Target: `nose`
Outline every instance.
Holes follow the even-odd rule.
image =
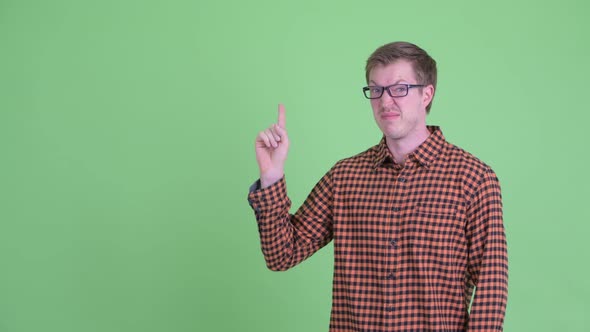
[[[380,104],[382,107],[386,107],[391,106],[391,105],[396,103],[395,100],[395,98],[391,97],[387,91],[384,91],[383,94],[379,100]]]

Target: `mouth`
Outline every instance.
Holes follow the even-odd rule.
[[[382,112],[380,115],[381,118],[386,120],[389,119],[396,119],[400,117],[401,115],[400,113],[389,111],[385,111],[387,112]]]

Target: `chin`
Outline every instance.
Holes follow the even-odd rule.
[[[385,134],[385,136],[391,140],[398,140],[404,137],[404,135],[398,133],[395,133],[391,134]]]
[[[401,128],[396,128],[389,125],[390,126],[381,127],[381,130],[384,135],[392,139],[397,139],[405,136],[405,131]]]

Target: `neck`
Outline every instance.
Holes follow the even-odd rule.
[[[425,125],[422,129],[417,131],[413,134],[405,137],[399,138],[394,138],[386,136],[386,141],[387,145],[393,156],[396,162],[403,165],[406,157],[409,154],[416,150],[429,136],[430,132]]]

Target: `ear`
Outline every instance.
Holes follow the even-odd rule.
[[[434,96],[435,90],[433,86],[431,85],[427,85],[429,86],[424,87],[422,93],[423,102],[424,106],[425,107],[430,104]]]

